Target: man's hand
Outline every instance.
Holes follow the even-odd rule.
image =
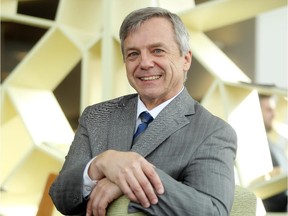
[[[110,181],[106,178],[102,178],[97,184],[90,195],[90,196],[86,209],[86,216],[105,216],[106,214],[106,210],[108,206],[112,201],[116,199],[122,195],[122,193],[119,187]]]
[[[164,193],[164,188],[162,183],[153,165],[150,163],[143,157],[137,153],[133,152],[124,152],[109,150],[101,154],[94,160],[90,166],[89,171],[89,176],[93,179],[104,177],[108,178],[112,182],[119,186],[122,192],[132,201],[140,203],[144,207],[148,207],[152,204],[156,204],[158,200],[156,193],[160,194]],[[98,175],[94,175],[95,178],[92,177],[95,172]]]

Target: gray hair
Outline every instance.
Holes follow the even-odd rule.
[[[134,11],[127,15],[122,24],[120,28],[119,34],[121,45],[121,50],[124,57],[124,41],[130,33],[136,30],[140,27],[142,23],[152,18],[157,17],[161,17],[165,18],[170,21],[173,27],[175,34],[175,40],[178,45],[181,56],[187,54],[190,50],[189,40],[190,38],[189,33],[179,16],[165,9],[158,7],[147,7],[145,8],[139,9]]]

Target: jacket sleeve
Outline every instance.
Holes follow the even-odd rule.
[[[84,214],[85,216],[87,200],[84,199],[82,195],[83,185],[83,173],[86,165],[92,157],[91,154],[91,150],[89,142],[88,134],[85,122],[87,111],[86,109],[81,117],[79,121],[79,125],[77,130],[73,141],[71,145],[63,166],[58,176],[51,186],[49,193],[52,199],[54,204],[58,211],[65,215],[75,215]]]

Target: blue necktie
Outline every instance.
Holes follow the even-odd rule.
[[[139,117],[140,117],[141,121],[141,125],[140,123],[134,135],[133,136],[133,140],[140,134],[145,131],[145,130],[148,126],[148,125],[152,120],[153,122],[153,117],[148,113],[150,112],[144,111],[146,112],[142,112]]]

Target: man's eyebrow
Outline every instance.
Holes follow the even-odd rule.
[[[161,47],[166,47],[164,43],[160,42],[155,42],[157,43],[153,43],[149,45],[148,44],[148,48]],[[136,50],[140,49],[133,46],[129,47],[128,47],[124,49],[124,53],[125,52],[132,50]]]
[[[128,47],[124,49],[124,53],[125,52],[132,50],[137,50],[137,48],[135,47]]]
[[[149,46],[150,47],[165,47],[165,44],[161,42],[156,42],[158,43],[154,43]]]

